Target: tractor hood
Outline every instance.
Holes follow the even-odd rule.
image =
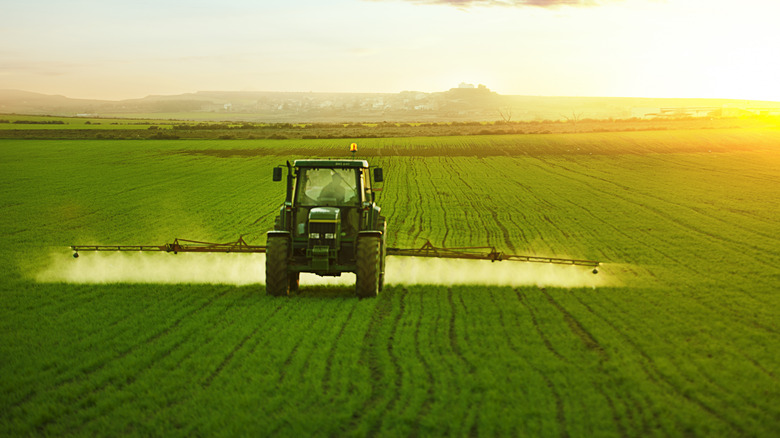
[[[317,223],[340,223],[340,216],[341,212],[339,208],[331,207],[317,207],[311,209],[309,213],[309,221]]]

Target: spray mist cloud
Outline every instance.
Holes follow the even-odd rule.
[[[227,284],[236,285],[265,284],[265,254],[181,254],[175,255],[163,253],[82,253],[78,260],[61,253],[51,254],[49,264],[34,276],[38,282],[57,282],[91,284],[128,283],[189,284]],[[511,261],[496,262],[468,260],[402,257],[387,257],[385,284],[392,285],[448,285],[543,286],[568,288],[609,286],[616,283],[603,268],[598,275],[591,274],[591,269],[579,266],[511,262]],[[346,273],[339,277],[322,277],[312,274],[301,274],[301,287],[308,285],[354,285],[355,274]]]

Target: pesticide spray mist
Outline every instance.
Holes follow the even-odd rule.
[[[95,284],[121,283],[200,284],[225,284],[238,285],[261,284],[265,283],[265,254],[181,254],[175,255],[163,253],[82,253],[78,259],[59,252],[51,255],[49,264],[35,276],[37,281]],[[473,285],[560,287],[566,288],[612,286],[615,282],[603,266],[599,268],[600,274],[594,275],[590,268],[579,266],[513,262],[509,261],[495,262],[470,260],[401,257],[387,257],[385,280],[387,285],[454,285],[458,284]],[[312,274],[301,274],[301,288],[310,285],[354,285],[355,274],[347,273],[339,277],[322,277]]]

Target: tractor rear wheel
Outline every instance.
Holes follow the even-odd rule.
[[[273,296],[281,296],[288,295],[291,281],[288,272],[289,238],[285,237],[273,237],[269,236],[267,240],[266,257],[266,293]]]
[[[381,292],[383,288],[385,275],[386,265],[386,238],[387,230],[386,219],[380,215],[379,220],[379,228],[382,232],[380,252],[380,263],[379,286],[379,292]]]
[[[358,297],[363,298],[377,297],[380,287],[381,261],[381,238],[378,236],[359,236],[357,243],[356,268],[356,293]]]

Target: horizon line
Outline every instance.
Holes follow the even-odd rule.
[[[453,90],[471,90],[478,91],[483,89],[500,96],[513,97],[563,98],[587,98],[610,99],[675,99],[698,100],[723,100],[746,101],[780,102],[780,100],[747,98],[721,97],[678,97],[627,96],[567,95],[533,94],[502,94],[492,90],[488,86],[483,88],[467,88],[453,87],[446,90],[438,91],[405,90],[394,92],[347,91],[286,91],[264,90],[201,90],[177,93],[163,94],[150,94],[140,97],[123,98],[119,99],[74,97],[59,93],[51,94],[35,91],[7,88],[0,89],[0,92],[18,92],[36,94],[49,97],[62,97],[67,99],[115,102],[130,100],[139,100],[152,97],[171,97],[201,93],[267,93],[290,94],[363,94],[388,95],[407,93],[420,93],[427,94],[444,93]]]

